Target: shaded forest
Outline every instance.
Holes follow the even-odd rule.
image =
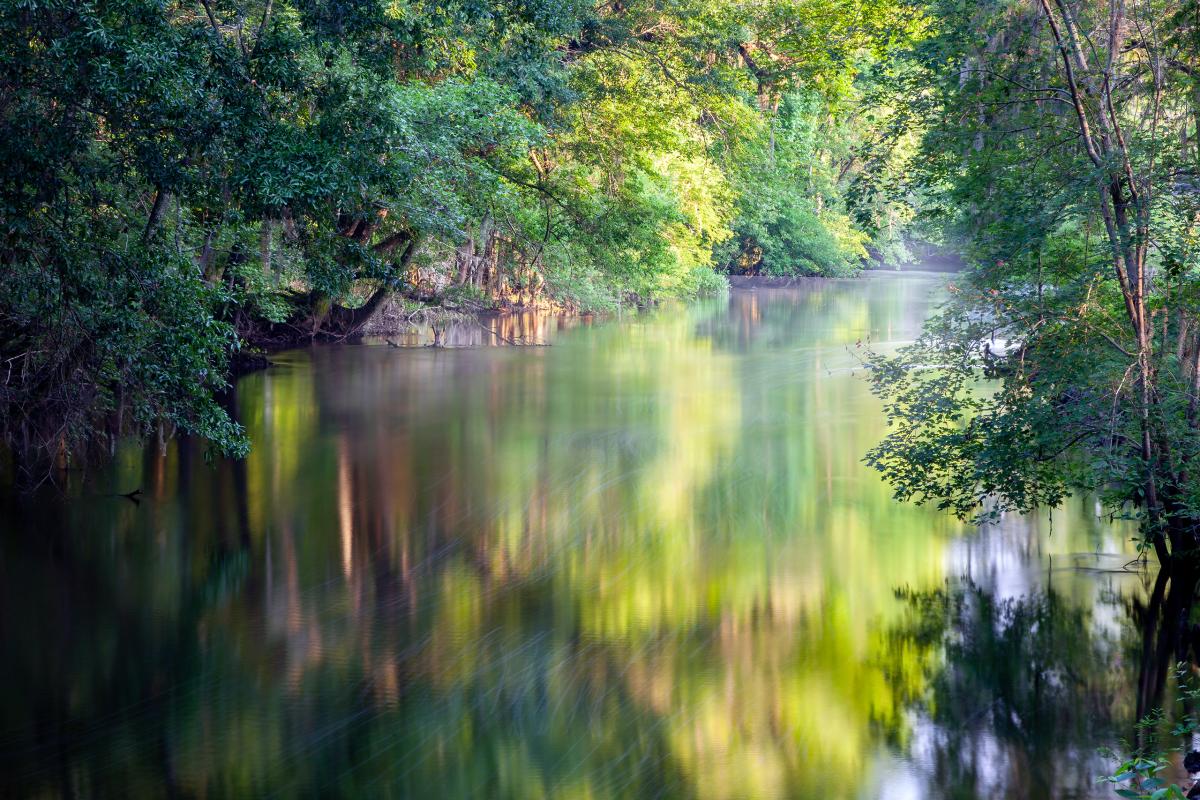
[[[6,231],[0,246],[0,400],[7,443],[29,463],[68,462],[72,453],[128,432],[187,431],[204,436],[226,455],[245,454],[248,442],[217,401],[234,365],[252,363],[251,350],[351,337],[382,303],[478,307],[546,303],[590,311],[721,291],[726,272],[847,276],[872,259],[903,260],[912,208],[886,185],[901,181],[896,154],[912,147],[904,108],[893,100],[903,69],[896,57],[922,30],[920,9],[897,0],[720,0],[404,2],[396,0],[101,0],[82,2],[35,1],[0,5],[0,212]]]

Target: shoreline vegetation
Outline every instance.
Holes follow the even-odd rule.
[[[365,338],[379,338],[408,332],[416,325],[469,323],[529,312],[585,318],[595,317],[599,313],[556,303],[546,298],[536,298],[531,302],[513,302],[502,304],[477,302],[460,305],[420,304],[392,295],[371,312],[350,335],[317,339],[322,343],[347,342]],[[933,265],[907,265],[891,268],[882,266],[863,270],[853,276],[843,278],[815,276],[725,275],[728,290],[735,291],[809,286],[831,280],[883,279],[915,276],[946,277],[958,273],[962,266],[949,261]],[[263,349],[264,355],[314,342],[311,337],[273,347],[269,342]],[[525,345],[529,342],[513,341],[508,344]]]
[[[951,2],[931,3],[931,37],[923,45],[932,116],[914,167],[923,173],[922,185],[939,187],[923,213],[940,215],[945,235],[962,240],[972,269],[948,286],[950,298],[917,342],[894,357],[869,356],[874,391],[885,401],[890,433],[866,457],[893,486],[898,499],[933,505],[971,521],[1056,507],[1074,493],[1095,493],[1109,518],[1137,521],[1142,559],[1154,557],[1173,580],[1189,580],[1200,555],[1200,200],[1194,177],[1200,169],[1200,4],[1193,0],[1131,4],[1093,0],[1012,1],[981,6]]]
[[[926,35],[925,13],[907,0],[762,0],[592,2],[532,0],[409,4],[378,0],[104,0],[70,3],[41,1],[0,5],[0,439],[33,478],[51,464],[73,464],[122,435],[149,435],[164,427],[202,437],[224,456],[244,457],[251,443],[218,402],[231,377],[277,347],[351,337],[390,298],[411,302],[457,309],[552,302],[584,312],[719,292],[727,274],[851,276],[867,263],[906,260],[923,235],[914,222],[917,198],[904,173],[920,134],[905,97],[912,49]]]
[[[297,328],[288,333],[244,343],[244,348],[231,363],[230,380],[271,367],[271,355],[292,349],[321,344],[355,343],[367,339],[381,340],[394,347],[450,347],[445,338],[447,330],[455,327],[480,328],[483,342],[493,338],[497,344],[512,346],[548,346],[546,342],[521,336],[509,336],[489,324],[506,318],[530,313],[587,320],[603,317],[612,312],[583,310],[545,298],[503,303],[476,301],[458,305],[441,304],[436,298],[428,298],[423,302],[392,294],[364,314],[356,314],[357,309],[338,309],[340,319],[355,320],[343,328],[316,332]],[[832,280],[856,280],[922,276],[944,279],[961,271],[962,265],[950,258],[931,265],[914,264],[866,269],[847,277],[744,275],[728,275],[722,291],[749,291],[811,286]],[[395,336],[408,339],[407,343],[396,343]],[[414,335],[428,328],[428,336]]]

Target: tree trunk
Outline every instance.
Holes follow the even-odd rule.
[[[260,224],[260,256],[262,264],[263,277],[269,280],[273,278],[272,263],[272,221],[268,218],[264,218]]]
[[[170,198],[170,192],[158,186],[146,226],[142,235],[143,242],[149,242],[153,237],[161,223],[162,218]]]

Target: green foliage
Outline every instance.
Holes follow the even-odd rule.
[[[1161,773],[1173,766],[1171,754],[1186,752],[1200,724],[1193,713],[1184,713],[1172,724],[1168,714],[1162,709],[1155,709],[1137,722],[1138,745],[1123,743],[1120,751],[1102,749],[1102,754],[1119,763],[1112,773],[1102,776],[1097,780],[1112,786],[1117,796],[1139,800],[1183,800],[1187,795],[1182,787],[1161,777]],[[1193,704],[1200,695],[1191,674],[1191,665],[1180,663],[1175,666],[1177,701],[1186,708]],[[1169,732],[1170,737],[1183,741],[1182,745],[1170,746],[1161,739],[1164,732]]]
[[[66,455],[101,430],[145,432],[162,421],[211,439],[228,454],[244,453],[247,443],[216,400],[238,348],[315,336],[349,307],[365,306],[376,292],[443,290],[448,284],[495,301],[541,296],[595,308],[717,291],[733,239],[760,249],[772,273],[844,274],[862,262],[866,237],[841,198],[854,160],[844,138],[862,95],[861,65],[883,63],[919,30],[919,16],[902,0],[797,0],[594,4],[492,1],[439,4],[302,0],[89,0],[0,2],[0,262],[0,359],[8,377],[0,390],[4,438],[23,452]]]
[[[1196,166],[1194,67],[1200,57],[1190,38],[1188,3],[1161,2],[1111,15],[1108,4],[1083,0],[1046,7],[1016,2],[977,3],[937,0],[928,4],[931,34],[916,45],[907,83],[924,83],[913,104],[930,121],[913,166],[927,224],[968,253],[974,267],[960,278],[951,304],[922,339],[893,359],[871,357],[876,391],[886,400],[894,430],[867,458],[889,478],[902,498],[934,502],[961,515],[1053,505],[1075,490],[1100,491],[1113,515],[1136,515],[1145,522],[1145,542],[1166,558],[1166,545],[1191,551],[1200,533],[1200,484],[1191,465],[1200,451],[1200,342],[1197,338],[1200,290],[1196,244],[1199,206],[1191,176]],[[1102,31],[1113,52],[1064,50],[1054,41],[1055,30],[1069,39],[1068,23]],[[1129,25],[1153,25],[1163,39],[1120,43]],[[1146,49],[1165,65],[1157,77],[1140,71]],[[1087,94],[1111,86],[1101,103]]]
[[[1117,796],[1137,800],[1184,800],[1185,796],[1184,792],[1177,784],[1168,783],[1157,776],[1171,763],[1159,754],[1151,758],[1136,756],[1121,763],[1113,774],[1101,778],[1102,782],[1114,785],[1114,791]]]
[[[867,461],[890,479],[898,499],[933,503],[966,519],[986,509],[989,515],[1009,510],[1027,512],[1042,506],[1055,506],[1066,496],[1070,482],[1087,483],[1084,477],[1056,459],[1071,443],[1074,432],[1062,422],[1075,409],[1069,397],[1055,397],[1054,386],[1069,387],[1077,363],[1062,362],[1053,356],[1034,367],[1030,352],[1005,358],[1027,360],[1027,367],[1015,366],[1000,388],[982,384],[991,366],[988,353],[996,345],[994,321],[977,316],[970,301],[955,305],[936,318],[917,342],[892,358],[871,357],[873,391],[887,400],[888,436],[867,455]]]
[[[1124,514],[1145,505],[1144,461],[1138,445],[1142,423],[1129,374],[1129,357],[1118,342],[1120,301],[1097,276],[1089,280],[1062,280],[1056,288],[1023,285],[1016,277],[1004,290],[953,286],[949,303],[916,342],[893,357],[870,356],[872,387],[886,402],[890,433],[866,458],[888,477],[899,499],[934,503],[962,517],[1052,507],[1076,490],[1100,493],[1114,514]],[[1170,430],[1181,453],[1195,453],[1196,438],[1190,433],[1186,394],[1182,393],[1162,408],[1158,422]],[[1173,485],[1164,480],[1161,486],[1178,492],[1181,513],[1197,501],[1195,485]]]
[[[737,234],[730,257],[739,271],[756,271],[771,275],[846,275],[855,272],[868,261],[869,226],[852,221],[850,190],[858,176],[854,126],[862,121],[853,113],[836,111],[830,99],[812,90],[799,90],[784,96],[768,124],[742,146],[745,153],[734,176],[739,198],[735,228]]]

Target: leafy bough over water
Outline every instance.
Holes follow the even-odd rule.
[[[1195,95],[1175,75],[1193,75],[1198,58],[1194,1],[1129,5],[1088,0],[1007,1],[991,4],[930,3],[935,50],[950,57],[927,62],[935,107],[915,170],[942,210],[938,215],[947,238],[963,242],[971,268],[960,280],[967,288],[954,311],[910,352],[876,372],[876,386],[888,401],[895,430],[871,458],[904,497],[928,498],[969,517],[986,497],[1019,511],[1055,504],[1071,491],[1105,489],[1113,512],[1134,508],[1142,514],[1144,536],[1164,565],[1178,555],[1190,561],[1200,542],[1200,481],[1195,470],[1200,443],[1200,271],[1196,270],[1198,209],[1195,190],[1176,176],[1194,173],[1200,151],[1177,135],[1196,115]],[[974,347],[985,327],[1022,348],[993,396],[972,395],[973,377],[988,365]],[[950,368],[929,377],[911,372],[911,364],[948,363]],[[1169,63],[1171,70],[1146,70],[1145,63]],[[1132,36],[1134,30],[1161,30],[1161,36]]]
[[[1130,361],[1111,347],[1100,330],[1102,320],[1115,315],[1115,299],[1110,296],[1098,311],[1100,287],[1087,282],[1038,292],[1010,290],[1006,296],[987,289],[987,274],[968,275],[962,287],[952,288],[953,299],[916,341],[893,357],[870,356],[872,390],[885,401],[889,433],[864,459],[891,483],[898,500],[933,504],[963,519],[985,519],[1006,512],[1028,513],[1057,506],[1074,493],[1097,494],[1112,518],[1135,518],[1142,523],[1141,549],[1153,548],[1162,564],[1171,561],[1171,551],[1188,552],[1196,512],[1196,482],[1167,468],[1182,461],[1147,460],[1140,444],[1146,422]],[[1186,392],[1172,395],[1164,399],[1151,421],[1180,452],[1192,454],[1200,442],[1190,421]],[[1168,493],[1173,497],[1170,520],[1154,509],[1147,476],[1153,476],[1160,506]],[[1018,344],[1000,360],[985,346],[995,338]]]
[[[1012,373],[999,385],[985,382],[990,367],[983,344],[996,329],[997,322],[980,317],[969,303],[958,303],[930,322],[922,337],[892,358],[874,355],[868,361],[873,392],[885,400],[889,434],[867,454],[865,461],[885,475],[899,500],[922,504],[931,502],[963,519],[993,517],[1005,511],[1025,512],[1061,504],[1073,484],[1096,488],[1085,477],[1065,467],[1058,457],[1070,448],[1073,431],[1065,424],[1070,411],[1048,391],[1032,391],[1035,368]],[[1022,368],[1028,355],[1021,353]]]

